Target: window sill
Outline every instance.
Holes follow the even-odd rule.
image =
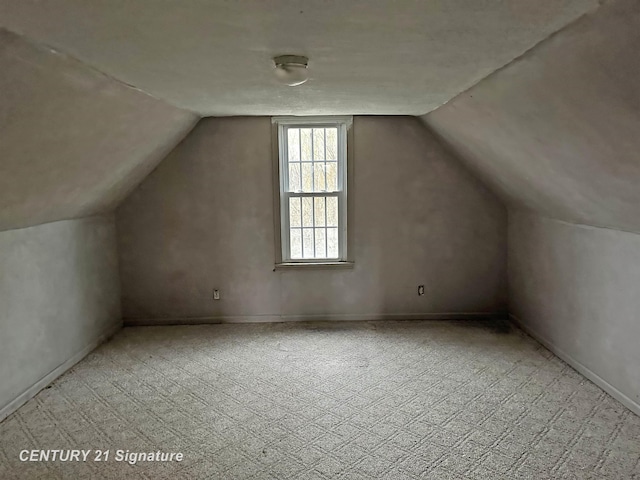
[[[274,270],[307,269],[352,269],[354,266],[354,262],[340,261],[334,262],[295,262],[279,263],[275,264]]]

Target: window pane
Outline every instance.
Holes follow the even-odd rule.
[[[313,227],[313,198],[308,197],[304,197],[302,200],[302,215],[303,227]]]
[[[337,161],[337,128],[326,128],[326,160],[330,160]]]
[[[327,258],[326,251],[326,230],[323,228],[315,228],[315,258]]]
[[[314,192],[321,192],[326,190],[325,181],[325,163],[313,163],[314,171]]]
[[[308,128],[300,129],[301,152],[302,154],[301,161],[312,161],[312,129]]]
[[[301,259],[302,257],[301,231],[302,229],[292,228],[290,231],[290,243],[291,259]]]
[[[340,246],[342,222],[341,209],[346,200],[339,191],[342,175],[340,154],[345,153],[342,141],[346,140],[337,122],[328,127],[324,123],[306,126],[302,121],[298,124],[286,122],[279,127],[287,143],[282,161],[283,176],[286,183],[283,190],[286,200],[282,220],[285,224],[285,236],[283,240],[283,256],[294,261],[304,260],[340,259]]]
[[[290,223],[290,227],[301,227],[301,198],[290,198],[289,201]]]
[[[289,187],[288,191],[296,192],[301,190],[300,163],[289,163]]]
[[[327,226],[336,227],[338,226],[338,201],[337,197],[327,197],[326,216],[327,214]]]
[[[338,187],[337,178],[337,162],[327,162],[326,167],[326,191],[337,191]]]
[[[307,259],[314,258],[314,229],[310,228],[303,228],[303,258]]]
[[[327,228],[327,252],[328,250],[327,258],[339,258],[338,237],[338,228]]]
[[[313,156],[314,160],[319,160],[324,161],[324,134],[325,128],[313,128]]]
[[[288,161],[293,162],[300,161],[300,154],[299,133],[299,129],[288,129]]]
[[[313,192],[313,163],[302,163],[302,192]]]
[[[315,213],[315,226],[325,226],[325,197],[314,197]]]

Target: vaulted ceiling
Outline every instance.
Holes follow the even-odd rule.
[[[529,53],[488,78],[436,111],[423,117],[424,122],[439,134],[469,166],[512,205],[533,210],[545,216],[576,223],[640,232],[640,3],[636,0],[614,0],[548,39]]]
[[[111,211],[191,129],[202,114],[228,115],[327,114],[423,114],[422,119],[479,176],[511,205],[562,220],[640,232],[640,88],[640,3],[636,0],[405,0],[394,2],[375,0],[346,2],[277,0],[270,2],[251,0],[182,3],[166,1],[0,0],[0,53],[0,231]],[[285,51],[310,55],[311,81],[299,88],[283,87],[274,80],[270,58]]]
[[[64,219],[82,217],[111,210],[153,169],[198,120],[194,114],[174,107],[114,80],[66,56],[35,45],[12,33],[0,29],[0,231]]]

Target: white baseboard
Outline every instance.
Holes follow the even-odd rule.
[[[549,340],[535,331],[523,322],[515,315],[509,313],[509,317],[513,323],[532,337],[550,351],[581,374],[621,403],[638,416],[640,416],[640,404],[639,404],[581,363],[558,347]]]
[[[303,315],[257,315],[235,316],[200,317],[143,318],[124,318],[124,326],[145,326],[178,325],[215,324],[230,323],[270,323],[293,322],[324,321],[367,321],[394,320],[398,321],[407,320],[451,320],[474,319],[505,318],[505,312],[482,313],[478,312],[464,312],[460,313],[414,313],[382,314],[378,313],[364,314],[325,314]]]
[[[20,394],[16,398],[0,409],[0,422],[8,416],[14,412],[56,379],[63,374],[81,360],[98,346],[115,334],[122,326],[122,322],[120,321],[111,326],[104,332],[88,344],[87,346],[50,372]]]

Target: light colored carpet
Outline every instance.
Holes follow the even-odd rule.
[[[461,321],[455,322],[392,322],[235,325],[126,328],[0,425],[0,478],[299,479],[551,479],[640,478],[640,419],[516,328],[501,323]],[[21,449],[111,449],[108,462],[64,463],[21,463],[18,459]],[[139,463],[134,466],[113,460],[115,450],[182,452],[186,459],[179,463]]]

